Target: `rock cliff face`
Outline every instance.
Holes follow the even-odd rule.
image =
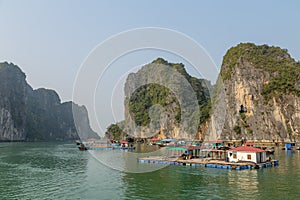
[[[211,120],[214,124],[210,126],[207,136],[214,135],[220,139],[235,139],[262,140],[276,141],[293,140],[299,141],[300,121],[300,64],[290,57],[286,50],[281,49],[278,47],[270,47],[266,45],[258,46],[248,43],[246,44],[241,44],[228,50],[224,58],[218,83],[215,87],[216,95],[213,115]]]
[[[61,103],[59,96],[55,91],[46,89],[40,89],[34,90],[27,84],[25,74],[15,65],[6,63],[0,63],[0,141],[37,141],[60,140],[77,139],[78,137],[72,114],[72,104],[78,111],[79,109],[83,119],[87,119],[87,112],[85,108],[77,106],[71,102]],[[89,126],[88,121],[84,121],[88,123],[83,128],[87,135],[96,135]]]
[[[160,58],[149,64],[144,66],[136,73],[129,74],[125,84],[125,119],[124,123],[126,124],[124,131],[132,136],[140,138],[146,138],[156,136],[163,138],[181,138],[200,139],[203,135],[206,121],[209,116],[210,99],[209,90],[211,87],[210,82],[202,79],[198,79],[190,76],[186,71],[183,64],[178,63],[176,64],[170,63]]]
[[[197,79],[188,75],[182,64],[172,64],[162,59],[158,59],[143,67],[139,71],[128,76],[125,86],[125,124],[129,125],[129,130],[134,130],[133,135],[137,137],[147,137],[157,135],[148,130],[154,129],[160,138],[169,137],[184,138],[213,140],[217,139],[234,140],[239,140],[243,139],[265,141],[300,141],[300,62],[296,62],[288,53],[287,50],[277,47],[264,45],[258,46],[251,43],[245,43],[229,49],[224,57],[219,77],[212,90],[212,96],[209,95],[210,85],[206,80]],[[191,112],[186,115],[181,111],[190,109],[185,105],[190,105],[191,98],[181,99],[183,97],[191,97],[189,89],[193,90],[199,106],[199,113]],[[180,73],[191,87],[187,87],[181,78],[163,66],[173,69]],[[186,127],[192,127],[199,121],[197,131],[186,129]],[[172,88],[174,85],[178,90]],[[153,127],[149,127],[152,122]],[[158,84],[152,84],[151,81]]]

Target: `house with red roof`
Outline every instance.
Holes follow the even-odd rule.
[[[240,146],[229,150],[228,153],[228,158],[229,162],[234,162],[245,161],[257,163],[261,163],[266,162],[266,151],[262,150],[263,149],[256,148],[252,146]]]

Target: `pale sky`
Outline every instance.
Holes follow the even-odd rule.
[[[274,0],[270,1],[209,1],[143,0],[121,0],[117,1],[111,0],[106,1],[70,0],[0,0],[0,61],[6,61],[15,63],[26,73],[29,84],[35,88],[44,87],[56,90],[63,101],[72,100],[73,84],[77,73],[84,60],[95,47],[106,39],[120,32],[135,28],[150,27],[159,27],[171,29],[181,32],[192,38],[205,48],[219,68],[222,62],[222,58],[227,50],[241,42],[252,42],[258,44],[276,45],[287,49],[296,60],[300,60],[300,28],[299,24],[300,14],[300,1],[279,1]],[[149,62],[157,57],[165,55],[157,53],[140,60],[140,65]],[[174,58],[174,62],[184,62],[179,59]]]

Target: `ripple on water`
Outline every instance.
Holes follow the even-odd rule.
[[[20,143],[0,149],[0,180],[1,178],[0,189],[1,199],[171,199],[216,199],[297,199],[300,195],[300,191],[299,187],[300,183],[300,167],[300,153],[287,154],[283,151],[276,151],[275,157],[281,161],[278,167],[256,170],[245,170],[241,171],[181,166],[170,166],[157,171],[140,174],[136,174],[124,173],[110,169],[100,163],[86,152],[81,152],[77,150],[76,146],[72,144],[52,143],[30,143],[28,144]]]

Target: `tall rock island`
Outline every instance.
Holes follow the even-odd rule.
[[[300,62],[295,61],[289,54],[287,50],[279,47],[264,45],[257,45],[250,43],[242,43],[229,49],[224,57],[217,83],[213,87],[208,80],[192,77],[188,75],[182,63],[170,63],[160,58],[147,65],[143,66],[138,72],[129,75],[125,84],[125,120],[115,125],[108,127],[108,132],[115,130],[124,135],[128,129],[127,125],[135,127],[128,130],[138,137],[149,137],[149,125],[151,121],[158,126],[156,137],[165,138],[186,138],[192,134],[195,139],[213,140],[217,139],[228,140],[242,140],[240,139],[263,141],[300,141]],[[186,79],[193,90],[199,106],[199,113],[191,112],[187,115],[182,111],[186,105],[190,103],[191,93],[187,92],[190,88],[183,84],[178,76],[171,73],[162,65],[175,70]],[[192,127],[198,123],[197,130],[180,129],[180,123],[187,127]],[[184,104],[180,104],[180,97],[185,97]],[[176,92],[172,89],[174,85],[180,89]],[[160,113],[152,118],[151,113]],[[119,135],[113,132],[114,137]],[[150,80],[155,82],[149,84]],[[152,105],[159,105],[158,108]]]
[[[116,137],[121,134],[128,134],[132,137],[139,138],[157,137],[162,138],[197,138],[202,139],[205,133],[210,110],[210,92],[211,86],[210,82],[204,79],[200,79],[190,76],[186,71],[183,63],[170,63],[160,57],[152,62],[143,66],[135,73],[128,74],[124,89],[125,98],[124,102],[125,112],[125,120],[119,123],[109,126],[107,132],[111,133]],[[119,129],[115,127],[119,125]]]
[[[34,90],[26,81],[26,76],[19,67],[11,63],[3,62],[5,63],[0,63],[0,141],[43,141],[62,140],[77,139],[78,137],[77,130],[74,123],[72,111],[72,106],[74,106],[78,113],[80,111],[80,118],[88,124],[84,126],[83,130],[87,136],[96,136],[96,134],[90,127],[88,121],[88,115],[85,107],[77,105],[72,102],[66,102],[62,103],[57,93],[53,90],[45,89],[43,88]]]
[[[215,133],[219,139],[241,139],[256,140],[279,141],[299,141],[300,132],[300,63],[295,61],[288,53],[286,49],[265,45],[258,46],[251,43],[242,43],[228,50],[224,57],[218,82],[215,87],[216,96],[212,120],[218,121],[217,117],[220,116],[225,119],[222,123],[218,123],[223,127],[212,126],[207,134]],[[222,106],[224,111],[220,112]]]

